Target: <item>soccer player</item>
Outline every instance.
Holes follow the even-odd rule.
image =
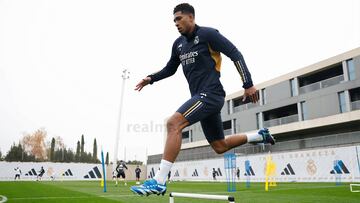
[[[113,180],[116,179],[117,175],[117,171],[115,169],[112,173],[112,178]]]
[[[14,180],[16,180],[18,178],[20,181],[20,176],[22,173],[20,169],[19,168],[19,167],[15,168],[14,167],[15,172],[15,176]]]
[[[136,85],[135,90],[140,91],[146,86],[173,75],[177,70],[178,66],[181,64],[190,88],[191,98],[182,105],[167,121],[167,137],[159,171],[155,175],[152,179],[146,180],[141,186],[132,186],[131,190],[140,195],[161,194],[165,194],[166,190],[166,177],[178,155],[181,147],[182,130],[186,127],[200,121],[204,133],[207,140],[216,153],[220,154],[240,145],[247,143],[266,143],[274,144],[275,142],[268,129],[260,129],[257,133],[249,134],[238,134],[225,138],[224,135],[220,112],[224,104],[225,92],[220,81],[221,56],[220,53],[224,54],[232,60],[243,81],[244,94],[243,96],[244,100],[247,98],[255,104],[258,100],[258,93],[252,82],[251,75],[245,63],[243,56],[235,46],[217,30],[209,27],[203,27],[195,24],[195,10],[190,4],[184,3],[176,6],[173,11],[173,20],[177,29],[181,35],[174,42],[172,46],[171,57],[167,64],[163,69],[144,78]]]
[[[214,167],[212,172],[213,180],[216,180],[216,177],[218,173],[215,169]]]
[[[168,181],[170,184],[171,173],[171,169],[168,174]]]
[[[138,164],[135,170],[136,178],[136,184],[140,184],[139,179],[140,181],[140,177],[141,169],[139,167],[139,166]]]
[[[122,160],[121,159],[116,168],[117,173],[116,180],[116,187],[118,184],[118,178],[120,178],[124,179],[124,185],[127,185],[125,178],[126,177],[125,174],[125,168],[126,170],[128,169],[124,161]]]
[[[43,167],[42,165],[41,168],[37,177],[37,181],[41,180],[43,175],[45,172],[44,168]]]
[[[241,169],[237,168],[236,173],[236,174],[238,181],[240,177],[240,170]]]

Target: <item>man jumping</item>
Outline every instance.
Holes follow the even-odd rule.
[[[174,17],[174,23],[181,35],[174,42],[172,48],[171,57],[166,66],[161,70],[142,79],[136,86],[135,90],[140,91],[147,85],[168,77],[174,74],[181,63],[182,65],[184,74],[188,82],[191,94],[191,98],[182,105],[167,121],[167,137],[163,154],[159,169],[153,178],[145,181],[142,185],[130,187],[132,191],[140,195],[160,194],[164,195],[166,191],[166,178],[181,148],[182,136],[182,130],[186,127],[200,121],[204,133],[207,140],[216,153],[221,154],[235,147],[248,143],[268,143],[273,144],[276,142],[267,129],[260,129],[258,133],[250,134],[238,134],[225,138],[222,123],[220,112],[224,104],[225,92],[220,81],[221,56],[220,53],[223,53],[233,61],[240,75],[243,82],[244,94],[244,99],[249,98],[251,102],[256,103],[258,99],[257,91],[253,84],[250,73],[246,65],[242,55],[232,43],[215,29],[207,27],[202,27],[195,24],[195,10],[190,4],[184,3],[176,6],[173,11]]]

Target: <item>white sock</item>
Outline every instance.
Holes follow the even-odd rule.
[[[166,160],[162,159],[159,167],[160,168],[156,173],[154,177],[155,180],[160,184],[165,184],[167,176],[168,176],[169,171],[170,171],[173,164],[173,163]]]
[[[257,133],[249,134],[245,135],[247,136],[247,142],[250,143],[248,142],[253,142],[262,141],[263,139],[262,135],[261,135],[256,132]]]

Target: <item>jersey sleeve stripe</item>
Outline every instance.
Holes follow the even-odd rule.
[[[239,61],[235,61],[234,63],[240,75],[243,82],[244,83],[246,83],[248,80],[246,76],[245,71],[243,67],[243,65],[242,67]]]

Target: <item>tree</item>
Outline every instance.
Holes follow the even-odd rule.
[[[127,163],[127,164],[136,165],[142,165],[143,163],[143,162],[136,160],[131,161],[130,159]]]
[[[107,151],[106,156],[106,162],[105,160],[106,165],[109,165],[109,153]]]
[[[0,149],[0,161],[2,161],[2,154]]]
[[[92,157],[95,163],[98,162],[97,155],[97,145],[96,138],[94,138],[93,151],[93,157]]]
[[[81,146],[80,157],[80,161],[83,162],[84,162],[84,155],[85,157],[84,151],[84,147],[85,143],[84,140],[84,136],[82,133],[81,140]]]
[[[55,161],[55,138],[53,137],[51,141],[50,156],[50,161]]]
[[[80,161],[80,155],[81,157],[80,151],[81,153],[80,145],[80,141],[78,141],[77,144],[76,152],[75,157],[75,161],[78,162]]]
[[[63,153],[62,152],[62,148],[58,148],[60,149],[56,149],[56,151],[54,153],[54,161],[57,162],[62,162],[62,157]]]
[[[24,150],[21,144],[19,143],[16,147],[15,142],[11,147],[8,153],[6,154],[5,159],[5,160],[10,162],[13,161],[24,161],[22,162],[29,161],[35,161],[35,157],[31,155],[30,155],[26,152]]]
[[[67,163],[75,161],[74,160],[74,155],[73,151],[69,148],[68,149],[64,148],[63,151],[64,157],[64,161],[62,162],[67,162]]]
[[[42,128],[40,129],[39,129],[32,134],[25,134],[22,140],[22,145],[25,151],[31,155],[35,156],[36,159],[40,161],[43,161],[47,159],[47,154],[46,150],[45,139],[47,135],[47,132],[45,131],[46,130]]]

